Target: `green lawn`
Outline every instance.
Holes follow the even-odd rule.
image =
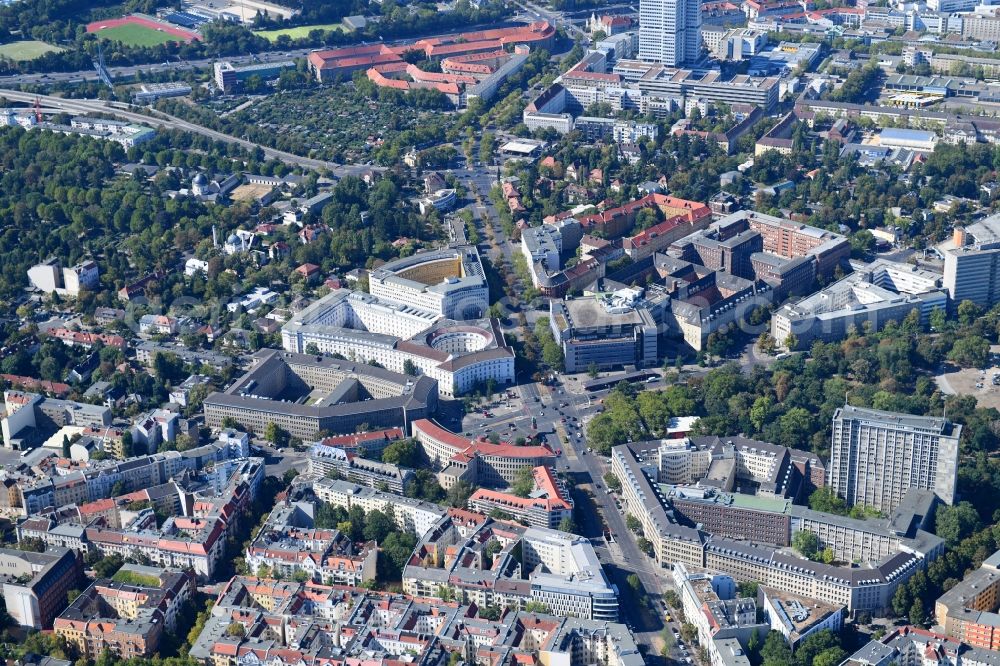
[[[184,41],[177,36],[138,24],[127,24],[101,29],[95,33],[102,38],[121,42],[128,46],[146,47],[173,42],[179,42]]]
[[[0,58],[16,61],[29,61],[40,57],[47,53],[61,51],[62,49],[45,43],[40,41],[27,40],[25,41],[17,41],[6,44],[0,44]]]
[[[130,571],[119,571],[112,576],[112,580],[123,583],[137,586],[156,587],[160,587],[160,581],[157,577],[136,572]]]
[[[345,26],[340,23],[335,24],[327,24],[313,25],[266,31],[255,31],[255,35],[262,37],[272,42],[276,41],[280,35],[288,35],[290,39],[294,40],[307,37],[310,31],[317,30],[331,31],[335,30],[346,32]]]

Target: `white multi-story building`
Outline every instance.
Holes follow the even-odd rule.
[[[31,267],[27,272],[29,280],[33,286],[45,293],[54,293],[74,297],[78,296],[81,290],[95,290],[99,285],[99,270],[96,262],[87,260],[69,268],[63,268],[59,260],[51,259],[45,262]]]
[[[497,320],[455,322],[445,319],[438,312],[404,302],[402,292],[391,298],[341,289],[332,292],[293,317],[282,329],[283,347],[290,352],[305,353],[313,346],[319,353],[334,354],[359,362],[374,362],[396,373],[418,372],[438,381],[439,392],[449,396],[458,395],[490,380],[499,385],[511,383],[514,378],[514,353],[507,345]]]
[[[699,60],[701,53],[701,20],[700,3],[696,0],[640,0],[639,59],[674,67]]]
[[[593,548],[588,540],[577,535],[550,529],[532,527],[525,530],[521,543],[525,570],[535,572],[531,577],[531,600],[544,604],[556,615],[598,620],[618,621],[618,604],[617,593],[608,580]],[[539,565],[545,566],[546,572],[535,571]]]
[[[959,443],[962,426],[939,417],[925,417],[858,408],[848,405],[836,411],[833,417],[831,459],[828,469],[830,487],[850,505],[862,504],[888,513],[897,507],[910,487],[933,491],[943,501],[951,505],[955,497]]]
[[[772,317],[772,336],[783,345],[793,334],[799,348],[808,348],[815,340],[836,341],[846,337],[851,329],[860,330],[867,324],[874,331],[880,330],[890,321],[901,322],[915,309],[918,313],[922,324],[927,324],[933,309],[947,310],[948,294],[941,286],[941,275],[906,264],[879,259],[821,290],[794,303],[788,303],[777,310]]]
[[[413,532],[421,539],[445,514],[445,510],[438,505],[390,493],[383,492],[341,480],[321,479],[313,482],[313,492],[319,500],[349,510],[354,506],[359,506],[367,512],[375,510],[386,512],[391,508],[391,513],[400,529]]]
[[[471,246],[456,246],[419,253],[384,264],[369,274],[369,291],[374,296],[387,301],[403,303],[427,310],[440,316],[456,320],[475,319],[483,316],[489,306],[488,287],[477,250]]]

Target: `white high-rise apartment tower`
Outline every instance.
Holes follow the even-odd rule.
[[[699,60],[701,49],[701,25],[700,0],[640,0],[639,58],[644,61],[657,62],[669,67],[679,67]]]
[[[944,502],[952,505],[955,497],[959,443],[962,426],[939,417],[926,417],[857,408],[849,405],[835,411],[832,422],[831,460],[828,470],[831,489],[851,506],[861,504],[876,508],[888,516],[901,501],[909,488],[917,488],[932,491]]]

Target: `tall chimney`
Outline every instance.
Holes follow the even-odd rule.
[[[953,240],[955,247],[963,247],[966,243],[967,237],[966,232],[964,227],[955,227],[953,233]]]

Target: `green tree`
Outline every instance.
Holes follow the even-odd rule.
[[[597,365],[595,362],[591,362],[588,366],[587,371],[588,376],[592,379],[596,379],[599,375],[599,370]]]
[[[417,375],[418,370],[416,366],[411,359],[404,359],[403,367],[403,371],[406,375],[415,376]]]
[[[767,420],[771,407],[771,399],[767,396],[758,396],[755,400],[749,414],[750,420],[756,430],[760,432]]]
[[[907,585],[900,585],[895,592],[891,603],[893,612],[898,616],[902,616],[908,613],[913,601]]]
[[[534,488],[534,480],[533,471],[530,466],[523,466],[517,471],[514,479],[510,485],[510,490],[513,494],[524,498],[528,497]]]
[[[393,520],[383,512],[374,509],[366,514],[363,532],[364,538],[368,540],[380,542],[384,541],[389,534],[396,530],[396,526]]]
[[[909,620],[912,625],[923,625],[926,621],[924,604],[920,598],[915,598],[912,603],[909,612]]]
[[[549,340],[544,343],[542,349],[542,359],[550,368],[557,369],[561,369],[563,361],[563,352],[561,346],[553,340]]]
[[[602,478],[609,489],[615,492],[620,492],[622,488],[622,484],[616,475],[612,471],[607,471]]]
[[[422,450],[416,441],[412,439],[403,439],[391,443],[382,451],[382,461],[391,464],[410,469],[415,469],[421,465]]]
[[[960,302],[956,309],[959,322],[962,326],[966,326],[970,325],[981,315],[982,311],[980,307],[970,300],[966,299]]]
[[[775,631],[769,631],[766,637],[760,651],[763,666],[787,666],[793,663],[791,651],[782,635]]]
[[[132,457],[135,455],[133,439],[131,430],[127,429],[123,432],[121,440],[123,457],[127,459]]]
[[[110,578],[123,566],[124,561],[119,555],[112,555],[101,558],[92,568],[98,578]]]
[[[558,528],[561,531],[574,534],[578,532],[578,527],[572,517],[566,515],[560,522]]]
[[[971,335],[957,340],[948,354],[948,360],[953,362],[962,367],[969,368],[975,367],[977,368],[985,366],[988,358],[990,346],[988,340],[980,336]]]
[[[287,446],[290,440],[290,435],[286,430],[276,423],[272,421],[267,424],[265,431],[265,439],[272,443],[275,447],[280,448]]]
[[[660,634],[661,641],[663,642],[663,646],[661,649],[661,657],[668,658],[676,643],[676,641],[671,631],[666,627],[664,627]]]
[[[944,330],[947,324],[947,317],[945,311],[938,307],[934,307],[930,313],[929,318],[929,324],[932,330],[939,331]]]
[[[943,505],[938,508],[935,519],[935,534],[944,539],[949,547],[953,547],[976,531],[981,527],[980,517],[972,504],[965,500],[955,505]]]
[[[626,514],[625,519],[626,525],[629,530],[636,534],[641,534],[642,530],[642,525],[640,521],[636,517],[629,513],[630,514]]]
[[[805,557],[811,560],[815,560],[819,554],[822,547],[822,543],[816,534],[807,530],[798,530],[792,538],[792,544],[793,548]]]
[[[825,486],[813,491],[808,500],[808,504],[811,509],[822,512],[843,515],[847,513],[846,504],[843,499],[836,495],[832,488]]]
[[[71,457],[71,444],[68,436],[64,434],[62,441],[62,457],[67,459]]]

